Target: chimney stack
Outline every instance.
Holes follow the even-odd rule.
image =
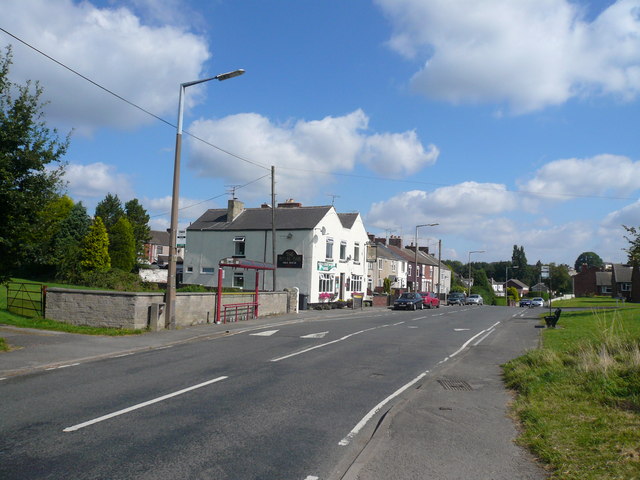
[[[229,223],[234,221],[244,210],[244,203],[235,198],[228,200],[228,204],[227,221]]]

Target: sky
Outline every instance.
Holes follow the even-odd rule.
[[[152,229],[169,228],[180,84],[243,68],[246,74],[221,82],[215,80],[186,88],[180,178],[180,227],[184,228],[210,208],[225,208],[232,193],[249,207],[271,202],[270,166],[275,166],[276,202],[292,199],[306,205],[334,205],[338,212],[360,212],[368,231],[382,237],[400,235],[407,244],[415,240],[416,225],[438,223],[418,229],[419,243],[435,251],[442,240],[442,259],[484,261],[510,260],[514,245],[523,246],[529,262],[573,264],[581,252],[594,251],[608,262],[625,262],[625,226],[640,226],[640,0],[226,0],[2,0],[0,45],[13,48],[12,82],[38,81],[44,90],[45,121],[63,137],[71,133],[66,170],[67,194],[94,213],[96,204],[111,192],[124,202],[136,197],[150,214]]]

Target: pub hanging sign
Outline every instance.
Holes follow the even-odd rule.
[[[277,255],[277,268],[302,268],[303,262],[303,256],[298,254],[293,250],[290,249],[285,251],[281,254]]]

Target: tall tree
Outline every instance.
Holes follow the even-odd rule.
[[[83,269],[90,271],[107,272],[111,267],[108,248],[109,244],[109,240],[106,228],[100,216],[94,218],[93,224],[90,227],[88,233],[83,240],[80,255],[80,263]]]
[[[56,275],[59,279],[72,282],[78,280],[81,272],[80,257],[81,248],[84,237],[88,234],[89,229],[91,225],[91,220],[82,202],[75,203],[67,217],[60,222],[59,228],[52,242],[53,246],[52,251],[53,262],[56,266]]]
[[[15,84],[8,79],[12,58],[11,48],[7,46],[5,55],[0,54],[0,282],[5,281],[26,261],[27,251],[24,247],[40,227],[38,223],[40,210],[62,189],[61,177],[64,172],[64,165],[62,159],[68,147],[68,137],[60,141],[56,130],[49,130],[44,121],[43,104],[40,100],[43,90],[37,82],[33,85],[29,80],[23,85]]]
[[[109,245],[109,255],[112,267],[117,268],[126,272],[130,272],[136,264],[136,245],[132,225],[126,217],[121,217],[111,229]]]
[[[119,218],[126,215],[121,202],[117,195],[113,195],[109,192],[105,198],[97,204],[95,211],[95,217],[100,217],[102,220],[108,232],[109,232],[113,226],[117,222]]]
[[[144,244],[148,242],[151,238],[149,222],[150,218],[146,211],[136,198],[135,198],[125,203],[125,211],[126,217],[129,221],[132,227],[135,240],[136,255],[139,259],[144,253]]]
[[[623,236],[629,243],[629,247],[623,250],[627,253],[628,258],[628,262],[633,265],[640,263],[640,228],[626,226],[624,224],[623,227],[626,231],[628,235]]]
[[[577,272],[580,272],[583,264],[586,264],[588,268],[595,267],[599,268],[603,266],[603,261],[599,255],[594,252],[582,252],[577,258],[575,262],[574,267]]]

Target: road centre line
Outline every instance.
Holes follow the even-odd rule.
[[[306,353],[310,351],[337,343],[345,340],[353,336],[361,334],[370,331],[382,328],[388,327],[391,325],[385,324],[385,325],[374,327],[349,334],[335,340],[321,344],[307,348],[297,352],[280,357],[275,358],[270,360],[272,362],[277,362],[299,355]]]
[[[142,408],[191,391],[229,378],[226,376],[222,376],[172,393],[129,407],[88,421],[63,429],[63,432],[72,432],[117,416]]]
[[[493,328],[489,330],[488,331],[488,332],[473,344],[473,346],[477,346],[479,344],[486,338],[496,330]]]
[[[478,337],[485,333],[489,330],[494,329],[501,322],[496,322],[496,323],[487,329],[481,331],[477,334],[472,337],[460,347],[457,351],[450,355],[449,354],[449,358],[453,357],[460,353],[462,351],[474,340]]]
[[[379,403],[369,412],[359,422],[339,443],[340,446],[347,446],[350,442],[371,419],[375,414],[383,408],[383,406],[406,390],[426,376],[430,372],[427,370],[397,390],[392,394]]]

